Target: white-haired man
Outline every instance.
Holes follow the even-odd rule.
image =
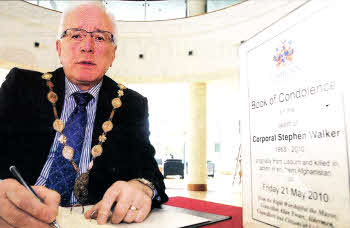
[[[111,223],[129,222],[142,222],[150,212],[152,207],[156,207],[167,201],[163,179],[154,157],[155,151],[149,140],[149,133],[147,99],[104,75],[115,59],[116,46],[115,25],[113,19],[102,6],[90,3],[85,3],[64,12],[56,47],[62,67],[48,74],[14,68],[10,72],[0,90],[0,144],[2,148],[0,163],[0,198],[0,227],[48,227],[57,215],[59,205],[66,206],[77,204],[95,204],[92,209],[85,213],[86,218],[95,217],[99,225],[107,222],[112,206],[114,209],[111,218]],[[9,165],[15,165],[21,170],[24,177],[44,201],[38,201],[33,195],[9,175],[8,169]]]

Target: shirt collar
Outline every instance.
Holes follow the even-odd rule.
[[[65,98],[66,98],[70,97],[73,93],[78,92],[87,92],[91,94],[93,96],[94,100],[96,100],[98,96],[101,86],[102,86],[103,78],[102,79],[99,83],[90,89],[86,91],[84,91],[80,90],[78,86],[74,84],[66,77],[65,78]]]

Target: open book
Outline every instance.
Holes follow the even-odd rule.
[[[104,225],[97,225],[96,220],[92,219],[90,220],[85,218],[81,207],[74,207],[71,213],[70,211],[70,207],[65,208],[61,207],[59,209],[59,214],[56,220],[61,228],[107,228],[126,227],[145,228],[149,227],[154,228],[162,228],[183,227],[196,224],[202,224],[208,222],[209,220],[205,218],[174,210],[169,210],[169,206],[164,209],[153,209],[147,218],[142,223],[138,223],[126,224],[128,223],[114,224],[108,223]],[[85,206],[85,212],[92,207],[93,206]]]

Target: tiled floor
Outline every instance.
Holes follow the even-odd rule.
[[[225,175],[218,173],[216,173],[214,178],[208,177],[207,181],[207,185],[208,191],[187,191],[187,185],[188,181],[185,175],[185,179],[181,179],[177,177],[169,178],[165,179],[166,191],[169,197],[180,196],[209,201],[214,202],[236,206],[242,206],[242,196],[241,185],[239,184],[237,178],[234,185],[232,184],[233,180],[233,175]]]

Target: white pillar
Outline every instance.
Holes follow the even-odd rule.
[[[190,85],[190,99],[189,140],[189,156],[188,169],[189,173],[188,180],[188,190],[197,191],[206,191],[207,187],[206,146],[207,142],[206,135],[207,137],[206,130],[206,83],[201,82],[197,82]]]
[[[189,15],[189,16],[193,16],[202,14],[206,13],[206,0],[187,0],[187,4]]]
[[[188,173],[189,173],[187,186],[188,190],[197,191],[207,191],[207,186],[206,149],[207,140],[206,139],[206,83],[201,82],[197,82],[190,85],[190,106],[189,141],[189,150]],[[187,4],[189,16],[193,16],[203,14],[206,12],[206,0],[187,0]]]

